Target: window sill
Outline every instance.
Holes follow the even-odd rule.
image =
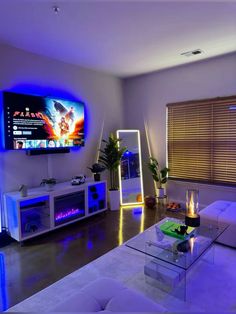
[[[217,191],[221,191],[224,190],[230,192],[235,192],[236,190],[236,186],[218,185],[206,183],[198,182],[187,181],[174,179],[169,178],[169,182],[175,182],[173,183],[181,186],[185,186],[188,185],[188,188],[192,188],[197,189],[195,188],[202,189],[208,189]]]

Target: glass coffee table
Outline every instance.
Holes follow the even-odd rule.
[[[208,262],[214,263],[214,243],[220,235],[224,232],[227,227],[219,227],[216,225],[202,225],[194,230],[194,232],[187,239],[183,240],[170,236],[161,234],[161,237],[159,227],[167,221],[184,224],[181,220],[173,218],[164,218],[164,219],[130,240],[126,242],[126,246],[136,250],[145,254],[146,258],[145,259],[144,274],[147,282],[169,293],[186,300],[186,277],[187,273],[192,266],[203,257],[207,257]],[[179,248],[179,243],[184,242],[183,248]]]

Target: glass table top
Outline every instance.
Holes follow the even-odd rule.
[[[187,239],[183,240],[178,239],[174,237],[164,234],[160,237],[160,231],[159,227],[163,224],[168,221],[184,224],[181,220],[167,217],[135,237],[126,242],[126,246],[136,250],[153,257],[164,262],[177,266],[186,270],[211,247],[213,243],[224,231],[228,227],[219,227],[216,225],[202,225],[194,230],[194,232]],[[186,252],[179,252],[179,244],[184,241],[186,242],[187,248]]]

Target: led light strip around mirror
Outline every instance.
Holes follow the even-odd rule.
[[[121,142],[118,142],[119,147],[126,146],[125,143],[122,142],[122,134],[129,133],[136,133],[137,135],[138,146],[139,162],[139,167],[140,177],[139,175],[140,181],[140,191],[139,200],[135,201],[129,202],[123,200],[122,178],[121,173],[121,164],[119,165],[118,172],[119,177],[120,195],[120,203],[122,206],[127,205],[132,205],[143,204],[144,200],[143,185],[142,163],[141,156],[141,150],[140,135],[140,131],[138,130],[117,130],[116,135],[117,135],[117,139],[121,139]]]

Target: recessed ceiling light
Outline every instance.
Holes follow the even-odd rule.
[[[197,50],[194,50],[182,53],[180,54],[187,57],[201,54],[203,53],[203,50],[199,49],[195,49]]]

